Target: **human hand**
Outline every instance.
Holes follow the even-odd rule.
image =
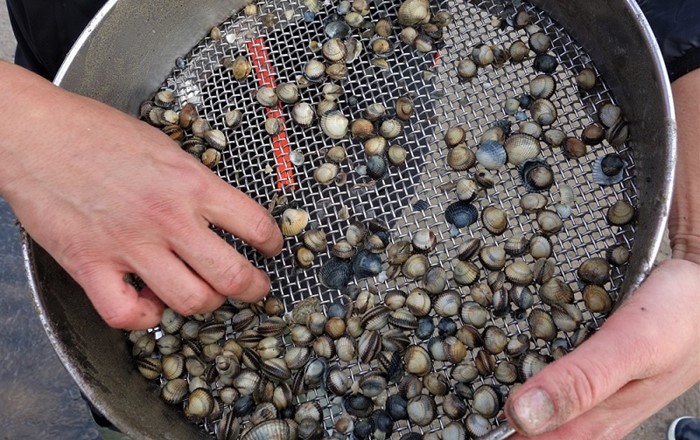
[[[543,369],[510,395],[506,405],[506,413],[512,425],[524,434],[535,435],[554,430],[536,439],[620,439],[643,421],[700,380],[700,333],[697,326],[697,318],[700,314],[700,265],[682,260],[670,260],[657,268],[627,302],[609,318],[599,331],[574,351]]]
[[[273,218],[257,203],[223,181],[180,148],[159,130],[102,104],[64,91],[16,67],[0,63],[0,76],[6,86],[0,86],[0,105],[14,110],[5,114],[7,130],[0,128],[0,193],[12,207],[23,226],[84,289],[98,312],[111,327],[131,329],[151,327],[159,322],[164,303],[184,315],[214,310],[230,296],[246,301],[255,301],[269,292],[270,280],[208,227],[214,224],[232,233],[270,257],[281,251],[282,237]],[[122,279],[126,273],[137,273],[149,287],[138,292]]]
[[[700,313],[700,196],[697,187],[700,176],[700,158],[695,141],[700,135],[700,69],[674,81],[673,88],[678,127],[678,159],[669,229],[674,258],[655,269],[638,290],[607,321],[592,337],[571,353],[546,367],[510,395],[505,410],[510,422],[519,432],[532,436],[551,431],[536,439],[620,439],[646,419],[700,380],[700,334],[697,321]]]

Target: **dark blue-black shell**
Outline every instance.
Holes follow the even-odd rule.
[[[358,278],[363,278],[378,275],[382,270],[382,261],[380,256],[363,249],[357,253],[353,259],[353,271]]]
[[[375,429],[375,425],[374,421],[370,418],[363,418],[356,421],[354,425],[354,429],[353,433],[355,438],[359,440],[365,440],[370,438]]]
[[[355,284],[351,284],[341,289],[341,293],[348,296],[352,301],[356,300],[359,294],[362,290],[360,287]]]
[[[386,174],[387,170],[387,163],[384,157],[380,155],[372,155],[367,160],[367,175],[373,179],[380,179]]]
[[[345,397],[344,402],[344,406],[347,412],[351,415],[357,417],[366,417],[370,415],[374,409],[373,401],[369,398],[361,394],[350,394]]]
[[[343,303],[339,301],[332,303],[327,309],[327,314],[326,312],[328,318],[336,317],[345,319],[348,311],[348,305]]]
[[[475,222],[478,218],[478,213],[476,208],[471,204],[465,201],[458,201],[448,206],[445,212],[445,220],[456,227],[460,228],[468,226]]]
[[[604,174],[608,176],[614,176],[618,174],[623,168],[625,164],[620,155],[615,153],[611,153],[604,156],[601,162],[601,167]]]
[[[533,64],[533,68],[537,71],[548,74],[554,73],[558,66],[558,62],[556,58],[549,54],[540,54],[535,57]]]
[[[255,402],[252,396],[242,396],[233,403],[232,410],[233,414],[238,417],[242,417],[248,415],[252,413],[256,406]]]
[[[321,267],[320,274],[321,283],[328,288],[337,289],[342,289],[347,286],[353,277],[353,265],[351,261],[337,258],[332,258]]]
[[[329,38],[344,38],[348,36],[351,30],[350,26],[344,21],[336,14],[334,14],[325,21],[325,25],[324,30],[326,34]]]
[[[374,411],[371,416],[375,426],[376,430],[380,431],[387,434],[393,432],[393,425],[394,421],[392,417],[389,412],[385,410],[380,409]]]
[[[623,178],[625,163],[618,153],[612,153],[596,159],[595,160],[592,166],[592,180],[599,185],[612,185],[620,182]]]
[[[392,394],[387,400],[385,405],[387,410],[391,416],[395,421],[401,420],[405,420],[408,418],[407,409],[407,401],[401,395],[397,394]]]
[[[432,316],[425,316],[418,319],[418,327],[415,331],[415,336],[422,340],[426,340],[430,339],[434,331],[435,327]]]
[[[445,338],[450,336],[454,336],[457,332],[457,325],[455,321],[449,318],[445,317],[439,321],[437,328],[438,328],[438,333],[441,338]]]
[[[492,128],[493,127],[501,128],[504,132],[505,136],[509,136],[511,132],[511,121],[506,118],[505,119],[501,119],[496,121],[492,124]]]
[[[524,94],[517,98],[520,104],[520,107],[524,110],[529,110],[532,105],[534,101],[534,99],[528,94]]]
[[[428,202],[424,200],[418,200],[412,206],[414,211],[423,211],[429,208],[430,206],[429,202]]]

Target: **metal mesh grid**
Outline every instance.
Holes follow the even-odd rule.
[[[391,109],[399,95],[410,94],[416,104],[416,114],[394,142],[403,145],[410,154],[404,166],[390,168],[388,174],[376,183],[356,171],[366,161],[361,142],[354,139],[330,140],[317,125],[303,129],[289,118],[290,106],[283,106],[290,145],[305,154],[305,163],[295,167],[296,189],[278,190],[270,137],[264,132],[265,110],[255,100],[256,85],[253,76],[240,83],[230,77],[222,65],[224,58],[246,53],[246,42],[263,35],[278,82],[295,82],[307,60],[322,57],[309,48],[311,42],[324,42],[323,20],[335,11],[335,5],[325,4],[313,21],[305,20],[306,5],[294,2],[270,2],[260,5],[257,17],[235,16],[221,25],[223,41],[203,40],[165,82],[164,87],[176,90],[181,103],[193,102],[212,125],[226,134],[231,145],[216,173],[264,205],[281,198],[308,209],[312,226],[326,230],[332,243],[340,239],[351,222],[378,218],[390,225],[392,241],[408,238],[419,228],[429,228],[440,237],[436,251],[429,256],[432,265],[442,265],[449,273],[459,245],[471,237],[481,237],[485,245],[502,243],[515,233],[529,236],[538,231],[533,215],[524,214],[518,202],[525,192],[516,169],[509,165],[497,172],[498,184],[474,202],[479,211],[487,206],[499,206],[508,213],[509,229],[497,238],[483,229],[481,220],[453,235],[444,218],[444,209],[457,198],[448,188],[458,179],[475,172],[453,172],[445,165],[442,135],[450,126],[461,125],[467,130],[467,146],[475,148],[482,133],[496,121],[507,117],[502,108],[505,99],[523,94],[535,72],[530,62],[483,68],[473,82],[460,82],[455,73],[456,61],[467,57],[472,47],[482,42],[507,48],[516,38],[528,42],[526,30],[501,29],[491,23],[510,1],[482,0],[471,3],[449,0],[439,6],[453,13],[454,23],[448,27],[439,56],[419,54],[397,40],[398,26],[392,40],[396,43],[388,71],[373,66],[366,50],[350,65],[348,79],[342,83],[345,94],[338,99],[340,110],[351,119],[359,118],[368,105],[378,102]],[[552,166],[557,180],[549,195],[550,203],[557,198],[561,184],[571,185],[577,197],[572,216],[564,221],[564,229],[551,238],[559,275],[576,291],[575,301],[585,316],[584,327],[598,328],[604,318],[585,310],[575,272],[582,261],[592,256],[604,256],[605,249],[617,243],[632,247],[635,226],[610,227],[605,218],[606,209],[619,198],[636,205],[637,193],[634,183],[633,140],[616,150],[606,142],[593,148],[580,160],[567,160],[558,148],[545,147],[540,155]],[[584,49],[543,12],[524,4],[536,23],[552,40],[552,50],[561,64],[554,75],[558,88],[552,99],[559,112],[555,127],[576,138],[594,120],[597,107],[614,99],[603,81],[591,93],[579,93],[572,76],[585,67],[595,68]],[[300,238],[287,239],[281,256],[266,260],[222,230],[222,235],[273,278],[273,292],[286,298],[289,311],[297,301],[314,294],[327,304],[341,297],[341,292],[321,287],[318,270],[331,256],[326,252],[318,256],[312,269],[300,270],[289,263]],[[313,170],[323,162],[323,151],[334,145],[344,145],[350,158],[340,168],[349,175],[346,185],[321,186],[313,180]],[[591,182],[592,159],[617,151],[628,163],[622,183],[606,187]],[[420,283],[400,277],[382,282],[375,279],[358,280],[358,285],[376,287],[380,294],[396,288],[408,291]],[[509,336],[528,331],[527,321],[512,314],[491,318],[491,324],[504,328]],[[300,399],[319,398],[326,407],[327,428],[343,410],[319,388]],[[374,2],[367,18],[395,17],[399,2]],[[222,116],[231,109],[243,109],[244,123],[237,129],[227,128]],[[443,427],[440,418],[423,430],[404,421],[395,424],[395,439],[410,429],[425,432]],[[315,106],[321,98],[321,85],[301,89],[301,100]],[[625,267],[613,269],[609,290],[616,299]],[[345,364],[353,380],[376,365]],[[533,339],[531,348],[550,354],[549,343]],[[476,381],[498,385],[506,393],[508,388],[489,376]],[[429,203],[428,209],[417,210],[412,206],[419,200]],[[468,300],[469,289],[451,284]],[[448,364],[435,361],[435,371],[447,370]],[[504,352],[496,356],[497,363],[509,358]],[[517,131],[517,123],[512,116],[508,118]],[[534,260],[528,255],[521,258],[530,263]],[[569,341],[572,334],[559,333]],[[482,281],[489,271],[482,270]]]

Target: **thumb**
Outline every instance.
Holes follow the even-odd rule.
[[[668,286],[668,279],[656,271],[628,302],[609,318],[599,331],[577,349],[543,369],[510,395],[506,403],[505,412],[513,427],[521,433],[530,436],[545,433],[586,412],[605,400],[629,382],[655,375],[664,368],[664,356],[659,356],[656,341],[663,340],[666,329],[660,323],[665,322],[663,315],[672,316],[673,311],[661,301],[648,301],[653,293],[659,293],[661,285]]]

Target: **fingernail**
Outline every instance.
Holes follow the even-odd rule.
[[[539,434],[545,431],[548,426],[548,422],[554,414],[554,405],[547,392],[541,388],[537,387],[531,389],[511,402],[509,414],[517,428],[518,428],[528,435]]]

